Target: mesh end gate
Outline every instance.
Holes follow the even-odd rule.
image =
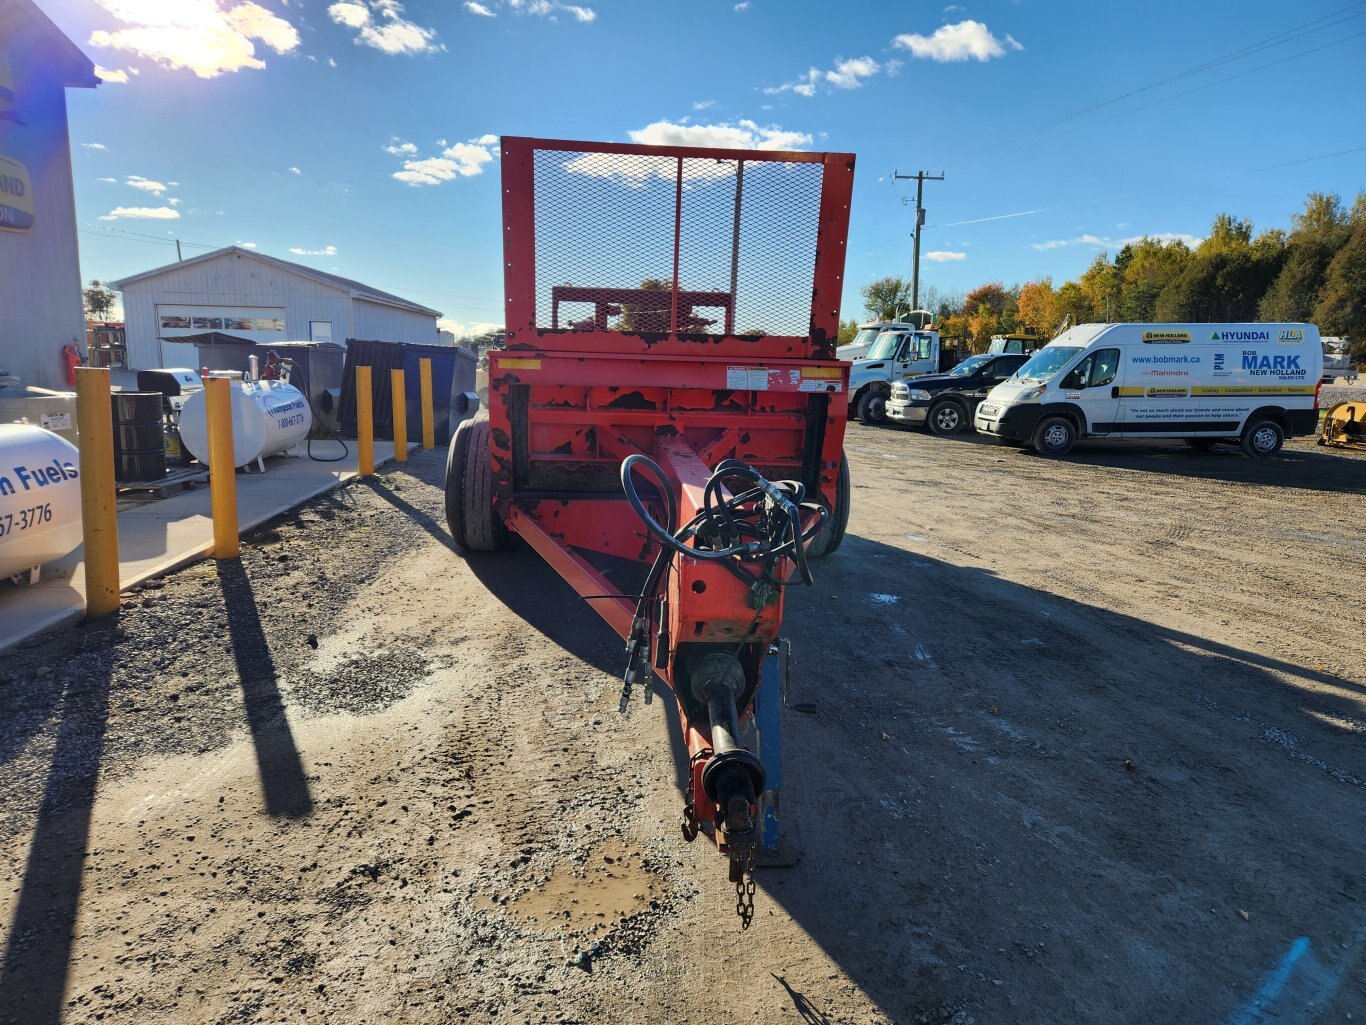
[[[682,831],[689,840],[706,830],[729,855],[742,919],[749,924],[755,862],[780,860],[778,725],[786,661],[779,638],[784,586],[811,581],[807,560],[837,548],[848,516],[849,489],[843,449],[848,367],[835,359],[854,160],[849,154],[700,149],[503,138],[502,153],[507,349],[490,353],[488,418],[464,422],[452,442],[447,475],[447,513],[456,541],[468,549],[496,550],[510,531],[520,534],[628,642],[623,709],[633,685],[654,673],[673,690],[692,769]]]

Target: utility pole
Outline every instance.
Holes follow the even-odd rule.
[[[916,213],[913,256],[912,309],[919,309],[918,289],[921,230],[925,219],[925,210],[923,206],[923,183],[927,180],[944,181],[944,174],[932,175],[922,171],[912,175],[901,175],[893,171],[893,179],[917,180]]]
[[[177,238],[175,242],[177,249],[177,254],[178,262],[182,262],[183,258],[181,250],[181,241]],[[917,234],[917,253],[918,251],[918,232]]]

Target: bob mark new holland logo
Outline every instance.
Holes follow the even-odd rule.
[[[1149,344],[1162,344],[1185,343],[1191,342],[1191,334],[1186,331],[1168,331],[1145,331],[1142,335],[1142,342]]]

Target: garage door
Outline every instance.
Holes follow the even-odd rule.
[[[287,340],[284,308],[169,305],[157,304],[159,338],[165,340],[212,331],[218,331],[254,341],[267,343]]]

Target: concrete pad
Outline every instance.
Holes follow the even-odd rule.
[[[204,483],[192,489],[162,499],[130,497],[120,498],[118,516],[121,589],[125,589],[208,556],[212,549],[213,531],[208,484]],[[340,462],[318,462],[305,457],[277,456],[266,459],[266,473],[240,471],[236,474],[239,527],[241,534],[357,476],[355,441],[348,441],[349,455]],[[83,548],[78,548],[66,558],[44,566],[38,585],[19,585],[0,581],[0,652],[45,631],[82,619],[85,611]],[[393,460],[393,442],[375,440],[374,455],[376,466]],[[318,442],[315,448],[330,455],[336,446]]]

